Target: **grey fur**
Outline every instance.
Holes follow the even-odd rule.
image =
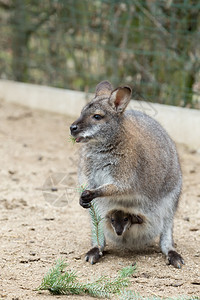
[[[170,262],[176,267],[181,267],[183,261],[181,256],[174,251],[173,240],[173,220],[180,196],[182,184],[182,174],[175,145],[167,133],[159,123],[145,114],[137,111],[124,111],[131,97],[131,91],[129,87],[121,87],[109,93],[111,85],[106,81],[97,86],[98,93],[92,101],[83,108],[80,118],[72,124],[71,131],[77,142],[82,142],[79,166],[79,184],[87,184],[87,191],[81,195],[80,204],[84,207],[88,207],[88,203],[94,200],[103,218],[112,210],[120,210],[131,214],[143,216],[144,224],[134,224],[126,233],[127,237],[123,240],[105,226],[105,237],[120,246],[133,249],[143,248],[151,242],[155,237],[160,236],[160,245],[162,252],[168,257],[170,251]],[[93,261],[93,258],[87,255],[87,260]],[[176,253],[175,258],[171,257]]]

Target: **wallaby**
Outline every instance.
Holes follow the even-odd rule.
[[[93,199],[103,219],[110,210],[119,210],[126,211],[130,214],[141,216],[145,220],[144,224],[132,226],[131,239],[132,248],[143,248],[151,242],[155,237],[160,236],[160,243],[161,251],[167,256],[169,263],[180,269],[184,262],[182,258],[174,249],[173,236],[173,220],[180,196],[182,184],[182,175],[175,144],[159,123],[144,113],[137,111],[125,111],[131,97],[131,88],[127,86],[114,89],[108,81],[103,81],[97,85],[95,97],[83,108],[80,116],[70,127],[71,133],[75,140],[82,143],[79,166],[79,184],[87,184],[87,189],[82,192],[80,199],[80,205],[85,208],[89,208]],[[93,264],[99,260],[105,247],[100,248],[94,244],[92,249],[86,255],[86,260]]]
[[[131,214],[127,212],[119,210],[113,210],[108,212],[105,218],[105,229],[111,237],[112,240],[115,240],[116,236],[121,236],[124,238],[126,238],[126,234],[128,239],[129,237],[129,235],[127,233],[129,229],[130,231],[131,226],[135,224],[141,224],[143,223],[143,219],[139,216]]]

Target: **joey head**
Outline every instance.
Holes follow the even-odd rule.
[[[111,230],[116,234],[119,236],[123,236],[130,228],[132,225],[137,224],[141,224],[143,223],[143,219],[139,216],[127,213],[123,211],[119,210],[113,210],[109,212],[108,212],[105,219],[106,219],[105,224],[107,228],[107,230]]]

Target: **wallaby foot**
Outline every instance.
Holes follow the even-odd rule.
[[[90,264],[95,264],[100,258],[102,255],[102,251],[101,253],[98,247],[95,247],[91,249],[86,253],[85,259],[86,261],[92,263]]]
[[[168,253],[168,258],[167,256],[169,263],[169,264],[173,265],[175,268],[179,268],[180,269],[184,263],[184,261],[180,254],[179,254],[175,251],[174,250],[170,250]]]
[[[174,249],[173,235],[172,232],[173,224],[172,221],[170,225],[168,222],[164,228],[164,229],[160,237],[160,244],[163,254],[165,254],[168,260],[169,264],[173,265],[175,268],[179,268],[180,269],[184,263],[184,261],[180,254],[177,253]]]

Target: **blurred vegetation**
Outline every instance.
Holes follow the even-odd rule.
[[[0,47],[0,78],[49,85],[57,87],[88,91],[94,91],[94,88],[99,81],[106,79],[112,82],[114,86],[126,83],[132,86],[135,93],[133,98],[168,104],[191,107],[198,107],[200,99],[200,2],[196,0],[99,0],[0,0],[0,18],[1,22]]]

